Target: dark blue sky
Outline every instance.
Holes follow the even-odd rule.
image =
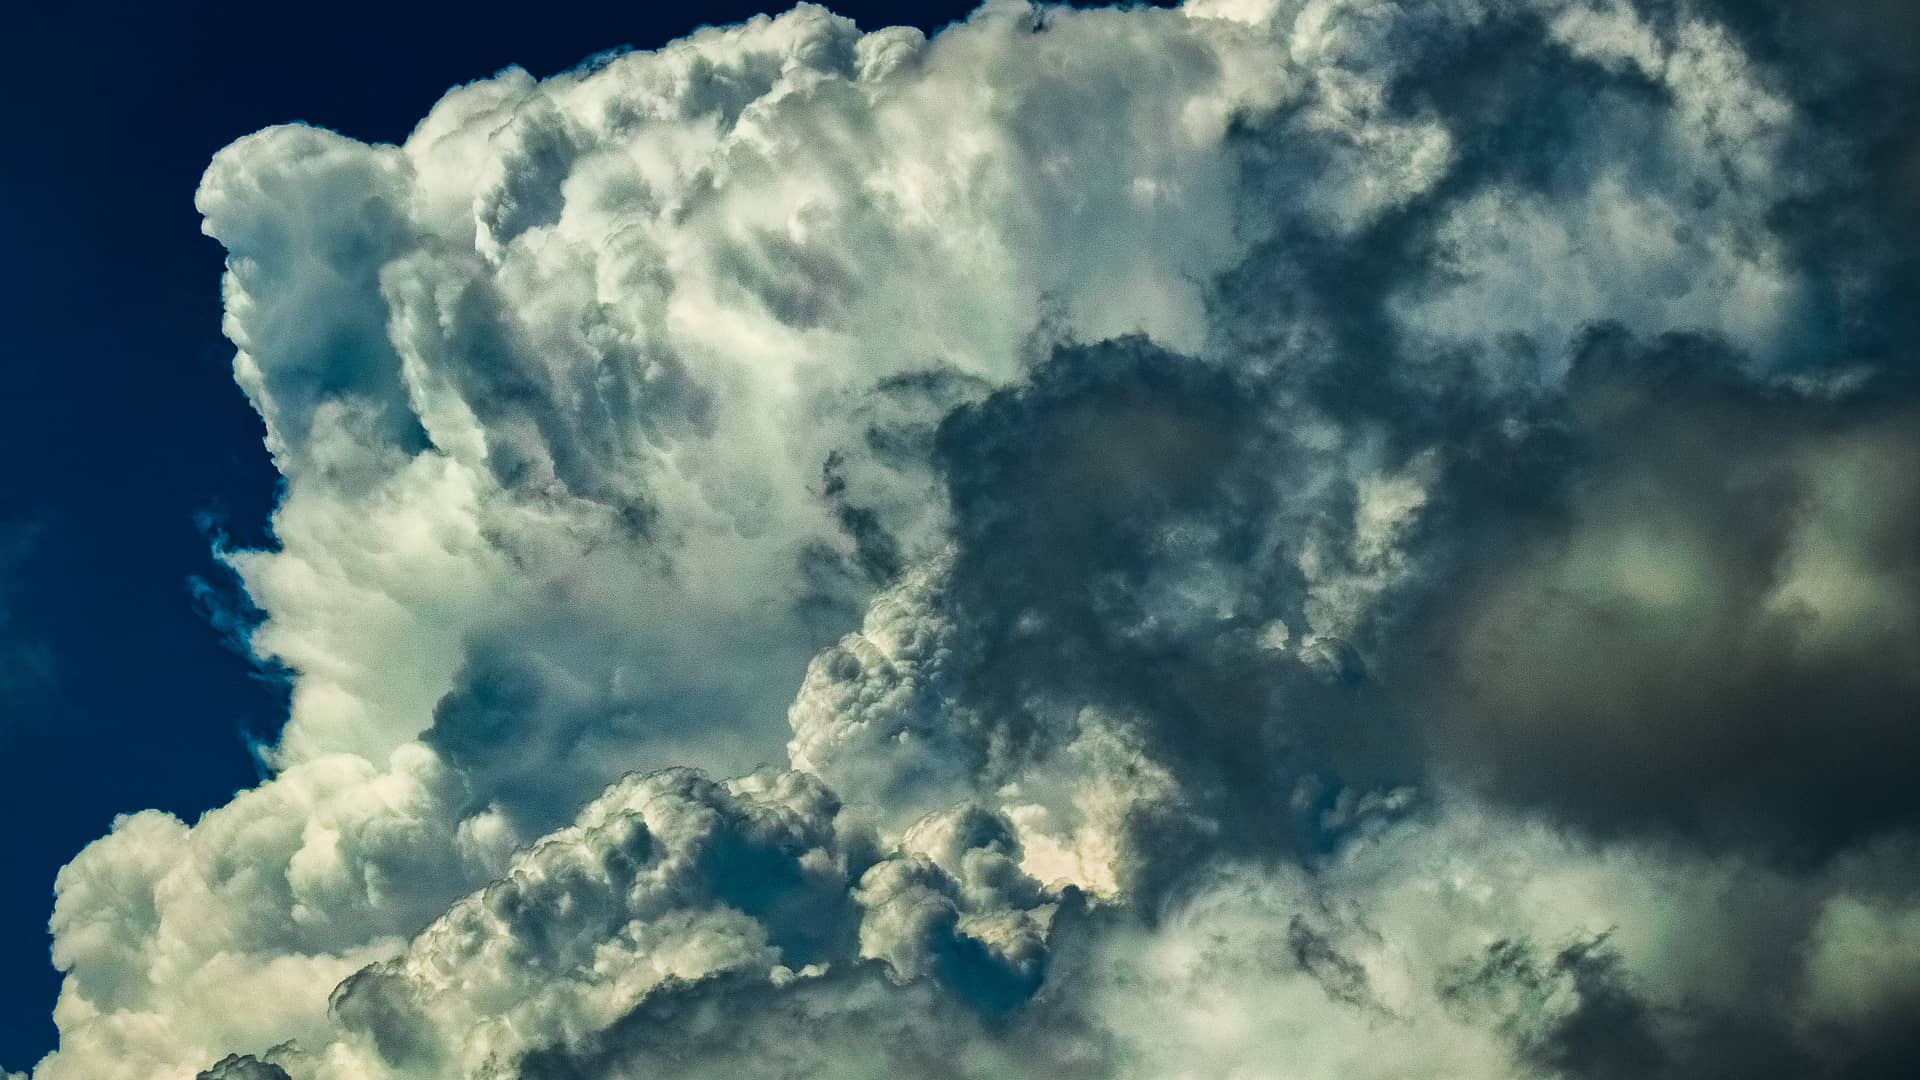
[[[0,496],[0,804],[8,878],[0,903],[0,1065],[27,1067],[54,1043],[49,1012],[58,987],[45,931],[56,870],[119,813],[157,806],[190,819],[256,779],[246,736],[272,737],[284,710],[284,690],[228,647],[194,595],[192,579],[219,579],[204,521],[210,517],[239,543],[262,544],[277,481],[261,445],[262,428],[229,377],[230,345],[219,335],[219,246],[201,236],[192,194],[210,154],[234,138],[275,122],[303,119],[366,139],[399,140],[446,88],[516,63],[545,75],[609,47],[658,45],[701,23],[734,21],[777,3],[611,4],[554,0],[517,4],[116,2],[15,5],[0,34],[9,85],[1,107],[9,153],[0,208],[0,298],[7,386],[0,398]],[[968,2],[831,4],[868,27],[904,22],[933,27],[967,12]]]

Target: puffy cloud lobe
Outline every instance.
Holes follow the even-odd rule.
[[[916,570],[874,598],[859,630],[819,653],[811,662],[787,716],[793,732],[787,752],[795,767],[813,772],[856,799],[856,804],[911,814],[915,805],[956,801],[970,793],[974,777],[989,770],[990,761],[1007,755],[985,718],[956,703],[949,673],[955,630],[941,608],[946,559]],[[885,823],[900,830],[913,818]]]
[[[720,785],[686,769],[625,778],[583,809],[577,821],[520,853],[499,879],[452,905],[393,959],[373,964],[340,982],[328,1005],[339,1031],[335,1041],[285,1046],[277,1061],[304,1076],[474,1076],[549,1058],[587,1053],[657,995],[683,996],[712,981],[781,988],[877,960],[888,978],[904,984],[929,978],[954,995],[955,1007],[1004,1012],[1031,996],[1046,968],[1045,934],[1059,903],[1017,869],[1018,843],[1007,824],[979,811],[958,811],[922,822],[910,835],[928,849],[882,857],[868,833],[842,821],[838,801],[808,774],[762,772]]]
[[[691,772],[671,772],[625,780],[584,808],[577,823],[523,852],[500,880],[457,904],[420,934],[400,958],[355,974],[334,992],[330,1008],[348,1030],[363,1034],[387,1064],[429,1075],[470,1075],[525,1051],[603,1028],[629,1011],[656,985],[755,966],[764,974],[783,962],[800,967],[844,952],[838,942],[852,930],[844,883],[850,857],[833,839],[831,797],[801,774],[745,779],[737,796]]]
[[[216,1063],[213,1067],[198,1074],[195,1080],[288,1080],[286,1072],[277,1066],[262,1061],[250,1055],[232,1054]]]
[[[1908,716],[1918,700],[1910,326],[1864,315],[1910,280],[1911,202],[1885,176],[1907,133],[1847,104],[1889,99],[1911,73],[1883,57],[1854,70],[1821,51],[1854,32],[1837,16],[1799,38],[1731,7],[1579,0],[1211,0],[1181,8],[1078,11],[999,2],[940,34],[857,28],[812,6],[536,81],[516,70],[452,91],[397,148],[293,126],[244,138],[214,160],[198,202],[229,256],[226,329],[286,484],[272,550],[225,553],[263,612],[251,645],[292,672],[295,702],[268,781],[191,826],[155,812],[126,817],[63,873],[54,921],[63,1043],[35,1080],[91,1077],[1148,1076],[1874,1076],[1910,1065],[1915,858]]]
[[[70,1040],[40,1066],[42,1075],[145,1076],[168,1069],[185,1076],[231,1047],[263,1048],[326,1030],[326,990],[361,966],[398,950],[406,938],[454,899],[499,872],[514,842],[482,814],[461,818],[467,794],[458,775],[418,746],[398,750],[384,771],[355,756],[337,755],[300,764],[189,826],[154,810],[118,820],[113,832],[64,869],[56,885],[54,962],[69,973],[55,1016]]]

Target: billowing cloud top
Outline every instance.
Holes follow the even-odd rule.
[[[292,673],[293,709],[265,782],[190,825],[154,811],[123,818],[61,873],[53,921],[62,1041],[33,1080],[409,1080],[673,1077],[1884,1077],[1920,1066],[1920,406],[1912,376],[1916,145],[1898,110],[1915,97],[1905,9],[1568,0],[1194,0],[1181,9],[1071,10],[997,1],[931,39],[803,7],[537,81],[515,70],[451,91],[400,147],[294,126],[244,137],[214,159],[198,195],[208,232],[227,247],[226,330],[286,486],[271,550],[225,553],[263,617],[251,646]]]

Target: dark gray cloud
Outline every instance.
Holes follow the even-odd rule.
[[[1320,842],[1316,822],[1295,804],[1302,782],[1375,786],[1405,779],[1392,709],[1373,692],[1363,662],[1343,640],[1305,642],[1290,652],[1274,648],[1275,624],[1306,627],[1307,576],[1276,538],[1347,509],[1336,494],[1332,508],[1289,481],[1322,464],[1276,421],[1275,389],[1134,338],[1094,346],[1061,348],[1032,371],[1024,385],[955,411],[941,426],[936,452],[952,508],[955,555],[945,601],[956,628],[957,696],[966,708],[998,718],[1004,740],[1021,756],[1046,756],[1072,737],[1074,717],[1088,707],[1139,720],[1150,756],[1173,767],[1201,816],[1227,832],[1216,838],[1232,847],[1289,852]]]
[[[1679,338],[1641,344],[1615,330],[1589,336],[1576,357],[1564,406],[1546,433],[1563,465],[1545,483],[1497,507],[1463,498],[1458,508],[1467,551],[1425,625],[1430,647],[1415,658],[1431,687],[1429,743],[1443,765],[1500,797],[1552,811],[1601,832],[1653,828],[1717,844],[1760,843],[1789,854],[1818,855],[1916,820],[1920,775],[1920,612],[1920,409],[1907,389],[1878,380],[1847,390],[1800,390],[1743,375],[1736,356],[1706,340]]]
[[[234,1054],[222,1059],[210,1068],[198,1074],[195,1080],[290,1080],[287,1073],[277,1066],[260,1060],[250,1055]]]
[[[1920,16],[1912,5],[1893,0],[1859,0],[1836,4],[1790,0],[1769,4],[1716,3],[1709,6],[1753,54],[1770,64],[1777,84],[1804,110],[1807,120],[1792,165],[1824,177],[1819,191],[1781,202],[1773,222],[1806,265],[1822,267],[1816,286],[1825,294],[1826,314],[1812,329],[1805,362],[1855,362],[1861,358],[1899,368],[1909,367],[1920,322],[1907,299],[1920,287],[1920,148],[1915,103],[1920,100]]]
[[[1604,938],[1568,944],[1543,963],[1530,943],[1502,940],[1489,946],[1481,962],[1460,971],[1442,984],[1441,996],[1465,1011],[1489,1013],[1522,1053],[1552,1075],[1603,1080],[1652,1077],[1664,1073],[1667,1060],[1653,1027],[1652,1009],[1627,984],[1619,959],[1607,950]]]

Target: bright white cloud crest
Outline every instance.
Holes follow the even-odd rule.
[[[1793,479],[1915,453],[1897,405],[1859,419],[1837,364],[1808,331],[1832,302],[1778,211],[1833,189],[1791,94],[1705,10],[1590,0],[1228,0],[1161,9],[1079,11],[997,1],[937,35],[858,28],[810,5],[537,81],[514,69],[450,92],[397,148],[294,125],[247,136],[217,155],[198,193],[207,231],[229,249],[225,327],[286,486],[271,550],[226,554],[263,617],[252,647],[293,673],[293,709],[265,782],[190,826],[151,810],[122,819],[61,873],[54,923],[62,1043],[33,1080],[709,1076],[1679,1077],[1758,1027],[1827,1076],[1920,991],[1904,773],[1839,747],[1826,759],[1858,804],[1778,860],[1764,769],[1701,785],[1668,777],[1645,809],[1539,795],[1556,780],[1492,751],[1544,701],[1577,740],[1600,681],[1573,672],[1504,686],[1503,656],[1572,667],[1585,642],[1807,685],[1847,677],[1901,702],[1913,679],[1862,673],[1860,657],[1917,656],[1909,495],[1862,519],[1845,497],[1787,498]],[[1645,464],[1621,431],[1744,430],[1790,430],[1793,447],[1694,470]],[[1652,674],[1631,685],[1638,708],[1721,743],[1721,714]],[[1747,570],[1860,614],[1853,622],[1754,615]],[[1572,597],[1526,645],[1534,585],[1550,578]],[[1460,680],[1429,677],[1435,627],[1456,627]],[[1688,513],[1754,510],[1752,545]],[[1757,634],[1728,664],[1688,633]],[[1863,704],[1839,728],[1871,741],[1892,714]]]

